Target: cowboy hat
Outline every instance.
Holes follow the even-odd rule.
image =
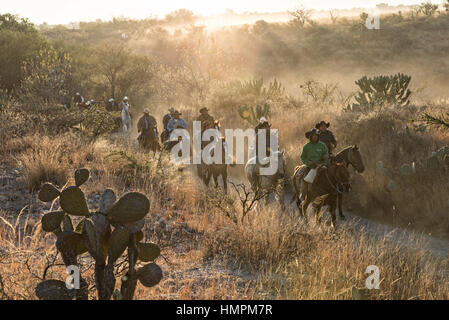
[[[114,101],[114,98],[111,98],[107,101],[112,102]]]
[[[181,113],[177,110],[176,109],[173,113],[173,115],[182,115],[182,113]]]
[[[143,113],[148,114],[150,113],[149,109],[147,108],[146,107],[143,111]]]
[[[318,130],[314,128],[314,129],[311,130],[305,133],[305,137],[308,139],[310,139],[313,134],[317,135],[318,137],[319,133],[318,135]]]
[[[259,121],[260,124],[261,122],[261,124],[267,121],[265,117],[261,117]]]
[[[209,109],[205,107],[202,108],[198,111],[201,113],[205,111],[207,111],[208,113]]]
[[[330,126],[330,122],[328,122],[326,123],[323,119],[322,121],[316,124],[315,127],[317,129],[319,129],[321,125],[325,125],[328,129]]]
[[[128,97],[126,95],[123,99],[123,101],[128,100]]]

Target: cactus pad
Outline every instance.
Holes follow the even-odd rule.
[[[78,245],[82,240],[82,235],[78,233],[71,231],[63,231],[58,235],[56,243],[56,248],[57,246],[58,251],[62,252],[75,251]]]
[[[116,228],[111,234],[108,245],[108,264],[112,264],[122,255],[126,248],[127,248],[130,236],[129,232],[124,228]]]
[[[42,187],[38,195],[38,197],[41,201],[46,202],[48,202],[52,201],[57,198],[60,194],[59,190],[51,184],[49,183],[45,183]]]
[[[89,170],[87,169],[79,169],[75,171],[75,183],[78,187],[85,183],[89,178]]]
[[[139,243],[137,244],[138,250],[138,257],[140,261],[147,262],[153,261],[160,256],[160,249],[158,245],[153,243]]]
[[[160,267],[156,264],[154,263],[149,263],[144,266],[137,271],[138,280],[146,287],[150,287],[154,286],[158,284],[162,278],[162,271]]]
[[[65,214],[64,211],[54,211],[52,212],[46,213],[42,218],[41,223],[42,221],[42,229],[47,232],[51,232],[54,231],[59,228],[63,219]]]
[[[115,202],[116,200],[116,196],[113,190],[109,189],[106,189],[103,193],[101,197],[100,203],[100,207],[99,211],[102,213],[106,213],[112,206]]]
[[[148,212],[149,211],[150,203],[149,199],[143,194],[136,192],[132,192],[127,194],[126,194],[108,210],[107,215],[108,219],[112,222],[119,223],[131,223],[143,219]]]
[[[61,228],[65,231],[74,231],[73,225],[70,217],[66,214],[65,214],[63,218],[62,223],[63,228]]]
[[[141,230],[137,232],[136,235],[136,241],[137,243],[143,240],[144,236],[143,230],[142,232]]]
[[[35,290],[36,296],[41,300],[72,300],[74,295],[66,286],[65,282],[58,280],[45,280],[38,285]]]
[[[72,215],[79,216],[88,216],[89,212],[85,198],[84,193],[78,188],[80,187],[72,186],[63,190],[60,196],[60,203],[63,210]]]

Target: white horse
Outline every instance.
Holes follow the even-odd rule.
[[[252,187],[254,191],[259,191],[265,192],[265,204],[268,204],[269,200],[269,196],[272,192],[276,192],[278,196],[279,201],[281,205],[282,210],[285,210],[284,196],[283,185],[284,187],[285,169],[285,161],[284,156],[285,150],[281,151],[277,151],[273,153],[273,157],[277,157],[277,169],[275,173],[271,175],[259,175],[260,168],[266,166],[256,163],[256,157],[249,159],[245,167],[245,172],[246,176]],[[262,163],[269,163],[271,157],[267,157],[260,162]],[[278,193],[279,186],[282,188]]]

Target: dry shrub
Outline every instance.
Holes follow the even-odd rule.
[[[20,154],[16,157],[18,165],[24,176],[27,187],[32,191],[38,190],[43,182],[52,182],[59,186],[64,185],[67,181],[68,177],[67,173],[69,168],[75,167],[76,168],[82,167],[89,159],[91,149],[89,145],[87,146],[73,135],[67,134],[51,137],[37,134],[24,139],[24,141],[32,141],[27,150]]]
[[[249,213],[248,219],[242,224],[236,224],[219,216],[214,218],[209,227],[203,243],[204,249],[204,256],[206,259],[216,257],[223,259],[232,266],[238,268],[243,268],[253,271],[259,271],[268,269],[278,265],[281,261],[285,261],[305,254],[313,249],[313,240],[310,235],[306,234],[304,226],[298,220],[286,215],[281,215],[277,209],[268,209],[262,208]],[[309,243],[305,247],[303,243]]]

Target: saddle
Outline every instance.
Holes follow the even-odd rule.
[[[294,171],[294,178],[299,181],[303,181],[303,180],[308,172],[309,172],[308,167],[304,165],[300,166],[297,166]],[[321,165],[317,167],[318,170],[317,175],[322,172],[322,171],[327,169],[328,168],[324,165]]]

